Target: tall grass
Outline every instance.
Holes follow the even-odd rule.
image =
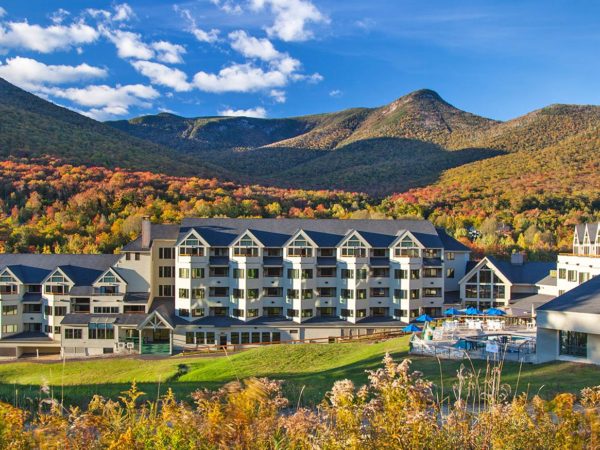
[[[578,394],[560,394],[548,401],[538,396],[516,395],[502,381],[502,363],[489,363],[483,371],[461,365],[457,379],[447,389],[436,387],[419,372],[411,370],[409,359],[398,363],[386,354],[382,367],[368,372],[368,383],[358,388],[349,380],[338,380],[316,408],[301,408],[296,398],[288,400],[283,394],[282,382],[259,378],[234,381],[217,390],[198,390],[193,393],[191,402],[178,401],[172,391],[151,393],[152,401],[141,400],[144,395],[135,383],[115,401],[96,395],[85,408],[71,407],[67,409],[48,386],[42,386],[39,397],[27,405],[0,404],[0,448],[21,449],[41,448],[110,449],[231,449],[384,449],[600,449],[600,386],[586,388]]]

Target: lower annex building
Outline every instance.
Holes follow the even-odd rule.
[[[60,352],[66,357],[122,353],[166,353],[206,345],[254,344],[280,341],[325,338],[397,329],[420,314],[441,315],[445,296],[458,298],[459,282],[464,276],[469,258],[469,249],[426,220],[244,219],[190,219],[179,225],[153,224],[144,219],[140,237],[124,247],[119,255],[56,255],[0,254],[0,356],[19,356],[24,353]]]

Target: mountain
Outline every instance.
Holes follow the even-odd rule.
[[[134,137],[107,125],[42,99],[19,88],[0,78],[0,157],[21,156],[32,157],[46,154],[57,157],[72,164],[99,165],[110,167],[123,167],[144,170],[160,171],[168,173],[205,176],[226,175],[225,170],[202,163],[198,157],[189,160],[192,166],[183,165],[179,151]]]

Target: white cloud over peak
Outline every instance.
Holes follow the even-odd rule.
[[[304,41],[313,37],[313,32],[307,29],[307,23],[329,23],[329,19],[309,0],[250,0],[250,7],[257,12],[267,8],[274,14],[274,22],[272,26],[265,28],[270,37],[276,37],[284,41]]]
[[[338,89],[334,89],[329,92],[329,96],[336,98],[342,97],[343,93],[342,91]]]
[[[143,75],[149,78],[152,83],[168,87],[180,92],[189,91],[194,87],[187,81],[187,76],[183,71],[165,66],[165,65],[153,62],[140,60],[131,63],[136,70]]]
[[[183,63],[182,55],[186,53],[186,49],[182,45],[176,44],[166,41],[158,41],[151,44],[153,49],[157,52],[156,59],[161,62],[175,64],[179,63]]]
[[[107,85],[92,85],[82,88],[70,88],[64,89],[55,87],[42,89],[41,92],[47,95],[68,100],[82,106],[92,108],[86,111],[79,111],[88,116],[100,120],[104,120],[128,114],[131,106],[151,107],[151,101],[157,98],[161,94],[152,87],[140,84],[128,85],[112,87]]]
[[[267,38],[258,38],[248,35],[244,30],[237,30],[232,32],[228,35],[231,41],[231,47],[244,56],[248,58],[258,58],[265,61],[270,61],[282,57],[282,54],[274,48],[273,44]]]
[[[35,51],[41,53],[50,53],[57,50],[67,50],[72,47],[91,43],[97,40],[99,36],[98,31],[94,28],[81,21],[68,25],[56,24],[46,27],[34,24],[30,24],[26,21],[21,22],[9,22],[4,24],[0,24],[0,51],[8,49],[21,49]]]
[[[269,93],[270,97],[272,97],[275,102],[280,103],[285,103],[286,101],[286,92],[282,90],[272,89]]]
[[[270,70],[266,71],[261,68],[248,64],[233,64],[220,70],[218,74],[212,74],[201,71],[194,76],[194,85],[201,90],[214,93],[235,92],[254,92],[284,86],[287,84],[288,79],[287,75],[278,70]]]
[[[42,85],[51,84],[49,85],[77,82],[94,78],[101,78],[109,75],[105,69],[88,65],[84,63],[76,66],[62,65],[47,65],[34,59],[16,56],[18,57],[8,58],[4,64],[0,63],[0,77],[4,78],[10,82],[19,86],[25,89],[36,90]]]
[[[218,111],[219,116],[238,117],[266,118],[267,112],[265,108],[261,107],[254,107],[256,108],[245,109],[241,109],[235,110],[230,108]]]

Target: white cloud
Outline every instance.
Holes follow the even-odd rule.
[[[218,74],[210,74],[202,71],[197,73],[194,77],[194,85],[203,91],[216,93],[231,92],[252,92],[279,87],[286,85],[288,80],[287,75],[278,70],[271,70],[267,71],[249,64],[233,64],[231,66],[221,69]]]
[[[264,38],[260,39],[249,35],[243,30],[237,30],[232,32],[228,35],[231,40],[231,47],[244,56],[248,58],[258,58],[266,61],[270,61],[282,57],[281,53],[275,49],[272,43],[268,39]]]
[[[275,17],[273,25],[265,29],[270,37],[276,37],[284,41],[304,41],[313,37],[313,33],[306,28],[307,23],[328,23],[329,19],[323,14],[319,10],[310,0],[250,0],[250,5],[253,10],[258,11],[269,8]]]
[[[23,21],[24,22],[9,22],[0,26],[0,51],[3,49],[21,49],[30,50],[42,53],[49,53],[58,50],[66,50],[74,46],[91,43],[97,40],[99,34],[97,30],[83,22],[79,22],[68,25],[53,25],[44,27]]]
[[[176,44],[166,41],[158,41],[151,44],[153,49],[157,52],[156,59],[162,62],[174,64],[183,62],[182,55],[186,53],[186,49],[182,45]]]
[[[269,92],[269,94],[273,99],[275,102],[280,103],[285,103],[286,101],[286,91],[274,89]]]
[[[150,46],[141,41],[141,34],[120,30],[104,30],[104,34],[110,41],[114,43],[117,48],[118,56],[122,58],[133,58],[146,60],[154,58],[154,52]]]
[[[217,113],[221,116],[236,117],[242,117],[265,118],[267,115],[267,111],[262,107],[257,107],[249,109],[242,109],[234,110],[230,108],[223,110],[221,110]]]
[[[243,10],[241,6],[232,0],[210,0],[213,4],[223,11],[229,14],[238,15],[242,14]]]
[[[0,18],[4,17],[7,13],[7,12],[4,8],[0,6]]]
[[[70,12],[62,8],[59,8],[58,10],[54,12],[50,15],[50,19],[54,24],[59,25],[70,15]]]
[[[105,69],[88,65],[84,63],[77,66],[59,65],[48,65],[33,59],[22,57],[7,58],[5,65],[0,62],[0,77],[4,78],[10,82],[28,90],[37,90],[41,85],[50,84],[60,84],[74,82],[107,76],[107,72]]]
[[[135,15],[131,7],[127,3],[123,3],[115,6],[114,8],[115,12],[112,18],[115,21],[128,21],[134,17]]]
[[[105,120],[112,117],[122,116],[128,114],[130,106],[138,106],[147,108],[152,106],[150,101],[156,99],[160,94],[153,87],[140,84],[134,85],[129,85],[112,87],[105,85],[92,85],[82,88],[44,88],[41,92],[47,95],[68,100],[79,105],[90,108],[88,111],[80,111],[90,117],[100,120]]]
[[[190,91],[193,87],[187,80],[187,75],[181,70],[168,67],[158,63],[146,61],[135,61],[130,64],[141,74],[149,78],[152,83],[169,87],[177,91]]]
[[[340,97],[344,94],[343,93],[342,91],[338,89],[335,89],[329,92],[329,96],[336,98]]]
[[[208,43],[213,43],[218,40],[218,36],[220,32],[218,29],[213,29],[206,31],[198,27],[194,18],[191,13],[188,9],[183,9],[175,5],[174,10],[179,13],[182,17],[188,21],[189,25],[187,30],[195,36],[198,41]]]
[[[305,81],[309,83],[310,84],[316,84],[321,82],[324,78],[321,74],[317,73],[314,73],[310,75],[300,74],[293,74],[291,77],[293,81]]]

